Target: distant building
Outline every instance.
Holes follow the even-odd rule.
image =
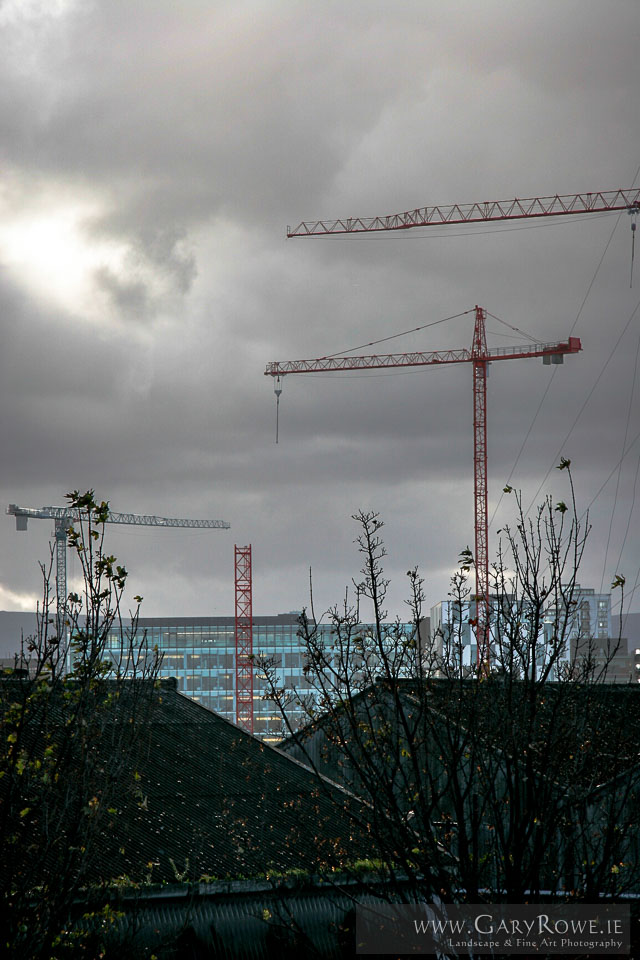
[[[575,622],[571,634],[571,658],[572,662],[579,655],[586,641],[593,641],[597,647],[605,647],[608,641],[614,639],[612,629],[611,606],[611,593],[598,593],[593,589],[576,586],[576,613]]]
[[[12,658],[20,652],[22,640],[26,640],[37,634],[37,617],[35,612],[0,611],[0,657],[4,659]]]
[[[612,615],[612,628],[614,637],[621,637],[629,652],[633,652],[640,647],[640,613],[637,612]]]
[[[567,649],[558,660],[558,666],[554,673],[588,655],[592,657],[598,666],[607,666],[607,679],[611,682],[627,682],[634,673],[633,655],[629,656],[626,639],[619,643],[619,629],[613,630],[610,593],[598,593],[593,589],[576,585],[574,592],[574,609],[568,611]],[[431,608],[432,643],[431,648],[434,663],[438,662],[463,671],[471,669],[476,664],[477,650],[476,637],[471,625],[475,617],[476,603],[471,600],[460,602],[449,600],[442,601]],[[537,657],[540,666],[544,663],[552,642],[553,623],[551,619],[541,627]],[[497,600],[494,596],[490,601],[490,616],[494,619]]]
[[[235,723],[236,716],[235,681],[235,617],[182,617],[178,618],[140,618],[139,631],[146,631],[148,645],[156,647],[163,656],[161,675],[176,677],[182,693]],[[279,687],[308,696],[314,694],[304,672],[305,656],[304,641],[297,635],[300,628],[298,611],[253,618],[253,652],[257,659],[264,657],[273,662]],[[253,706],[253,733],[268,742],[278,742],[285,733],[280,713],[273,701],[264,699],[267,688],[266,679],[256,663],[254,671]],[[308,719],[301,707],[292,702],[286,713],[293,728]],[[109,642],[114,658],[120,647],[119,637],[114,633]],[[330,638],[331,626],[322,624],[320,629]],[[415,631],[412,623],[402,626],[409,635]]]
[[[452,666],[463,671],[472,667],[476,663],[477,651],[476,634],[472,631],[470,623],[475,613],[475,604],[468,601],[458,602],[452,601],[442,601],[431,607],[430,621],[433,640],[431,646],[426,651],[426,667],[436,667],[443,661]]]

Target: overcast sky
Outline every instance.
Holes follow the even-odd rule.
[[[599,591],[620,571],[633,591],[639,568],[637,473],[640,455],[637,368],[640,322],[640,260],[630,289],[631,233],[627,213],[357,237],[286,240],[286,226],[307,219],[390,214],[423,205],[628,188],[640,184],[638,0],[231,0],[0,0],[0,145],[1,501],[29,506],[61,504],[67,490],[92,488],[117,511],[228,520],[230,532],[111,526],[108,546],[126,565],[146,616],[233,615],[233,547],[253,544],[255,614],[271,614],[303,607],[312,566],[317,609],[340,600],[358,569],[353,512],[378,510],[385,522],[390,613],[403,615],[407,568],[418,564],[426,580],[428,606],[444,598],[460,550],[473,542],[472,375],[467,364],[396,375],[288,377],[280,402],[280,443],[276,445],[273,382],[262,374],[268,361],[329,355],[481,306],[524,334],[488,318],[489,346],[581,336],[584,351],[554,368],[532,359],[492,365],[488,406],[491,554],[510,505],[499,497],[507,479],[528,502],[545,494],[566,500],[566,476],[552,469],[561,454],[572,459],[580,508],[590,507],[593,531],[580,582]],[[0,540],[0,609],[33,609],[39,590],[38,560],[46,558],[52,523],[32,520],[25,535],[5,515]],[[376,348],[393,352],[471,345],[472,313]]]

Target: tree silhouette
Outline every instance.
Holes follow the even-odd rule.
[[[367,803],[353,814],[372,837],[372,864],[387,878],[389,894],[455,902],[503,901],[517,903],[543,896],[563,900],[615,899],[640,889],[637,818],[640,795],[638,688],[605,683],[607,666],[617,647],[614,641],[605,657],[596,656],[593,638],[579,633],[578,576],[589,533],[589,522],[578,518],[569,462],[559,465],[569,479],[569,494],[556,507],[550,497],[528,518],[515,493],[515,522],[501,531],[502,540],[491,572],[490,605],[491,658],[488,670],[464,660],[466,613],[473,627],[472,554],[464,550],[450,590],[451,608],[461,613],[446,630],[428,637],[421,633],[424,586],[416,570],[408,571],[412,633],[398,623],[388,623],[384,605],[388,584],[383,569],[382,522],[377,514],[362,512],[354,516],[360,530],[357,542],[363,564],[352,605],[346,601],[316,620],[312,602],[299,621],[305,647],[307,690],[280,690],[274,663],[262,662],[269,681],[269,696],[279,704],[289,735],[281,747],[320,773],[340,781]],[[308,723],[295,731],[287,719],[291,702],[305,709]],[[364,624],[365,604],[372,614]]]
[[[109,507],[97,501],[92,491],[67,495],[70,506],[79,512],[79,521],[68,529],[68,544],[79,560],[83,589],[69,594],[64,612],[54,609],[52,584],[54,555],[42,566],[43,596],[37,615],[37,634],[25,641],[16,668],[0,681],[1,740],[0,757],[0,839],[4,863],[0,876],[0,891],[6,908],[1,941],[10,956],[50,958],[78,943],[83,932],[68,928],[73,902],[91,875],[103,833],[117,830],[118,808],[124,797],[134,796],[143,802],[135,761],[144,745],[139,741],[140,720],[152,711],[160,659],[137,632],[140,596],[129,626],[124,626],[121,607],[128,572],[105,550],[104,533]],[[109,637],[119,638],[119,650],[110,650]]]

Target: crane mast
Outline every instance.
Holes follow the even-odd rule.
[[[236,724],[253,734],[253,626],[252,603],[252,549],[250,544],[242,547],[235,546],[234,551],[235,585],[235,633],[236,655]]]
[[[488,364],[493,361],[542,357],[544,363],[562,363],[564,354],[573,354],[582,350],[580,338],[570,337],[565,341],[491,349],[487,347],[485,321],[487,311],[476,305],[474,331],[471,349],[466,349],[381,355],[333,357],[325,357],[312,360],[299,360],[268,363],[264,375],[279,378],[291,374],[317,373],[322,372],[407,367],[470,362],[473,366],[474,499],[475,531],[476,609],[477,663],[480,673],[488,670],[490,658],[488,550],[487,427],[487,398],[486,385]]]
[[[488,532],[487,448],[487,359],[488,353],[486,341],[485,311],[476,305],[472,352],[473,356],[473,424],[474,446],[474,489],[476,600],[477,665],[480,670],[488,670],[490,654],[489,618]]]

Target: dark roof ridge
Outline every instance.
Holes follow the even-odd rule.
[[[177,689],[177,695],[191,704],[213,715],[216,719],[232,728],[234,733],[238,733],[256,743],[260,749],[274,752],[277,756],[289,763],[294,764],[308,775],[310,767],[269,743],[261,739],[254,734],[247,731],[235,724],[230,720],[205,705],[193,700]],[[347,797],[360,804],[369,805],[358,796],[341,784],[322,774],[317,775],[330,786],[338,790]]]

